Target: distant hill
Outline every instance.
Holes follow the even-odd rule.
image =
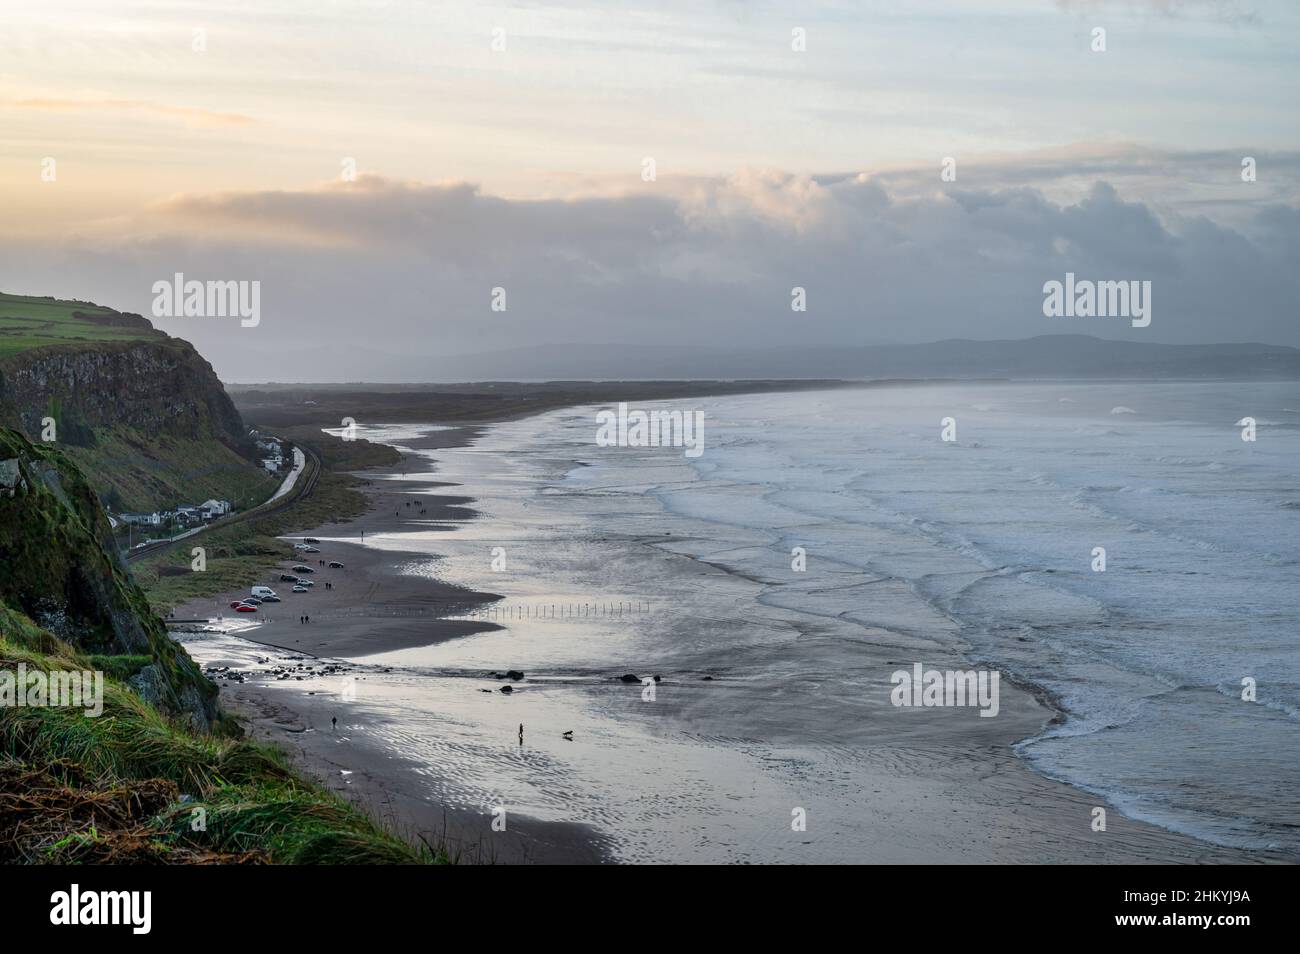
[[[1100,339],[1084,335],[1047,335],[1025,339],[996,341],[956,339],[923,344],[833,348],[732,349],[647,345],[556,344],[453,356],[399,354],[324,346],[290,352],[245,354],[231,379],[243,382],[431,382],[575,380],[636,380],[830,378],[851,379],[951,377],[972,378],[1300,378],[1300,348],[1253,343],[1173,345]]]

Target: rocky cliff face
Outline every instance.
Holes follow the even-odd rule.
[[[238,453],[250,451],[241,418],[212,369],[187,341],[164,337],[158,340],[64,344],[38,348],[0,359],[0,418],[36,440],[41,436],[43,417],[54,416],[60,432],[59,440],[79,447],[94,443],[96,429],[124,427],[158,435],[192,439],[215,439]]]
[[[36,446],[14,430],[0,428],[0,591],[0,601],[84,653],[150,658],[128,681],[147,700],[163,711],[185,719],[196,729],[207,730],[218,717],[215,686],[206,679],[184,650],[170,639],[162,622],[150,611],[145,596],[131,580],[112,540],[111,530],[93,489],[67,454],[47,446]]]

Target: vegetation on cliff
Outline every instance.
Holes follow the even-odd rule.
[[[117,554],[109,525],[93,490],[64,451],[32,443],[16,431],[0,428],[0,566],[0,601],[81,652],[110,656],[148,657],[149,662],[131,675],[128,682],[149,702],[170,715],[188,720],[197,730],[208,730],[217,718],[216,687],[204,677],[189,656],[173,642]]]
[[[89,719],[79,707],[0,707],[0,863],[186,863],[397,864],[443,861],[444,856],[406,844],[333,795],[296,774],[277,751],[259,744],[191,730],[164,716],[123,682],[111,676],[105,679],[103,714]],[[15,670],[21,663],[29,671],[86,670],[96,662],[9,609],[0,605],[0,669]]]
[[[213,496],[248,506],[270,495],[276,483],[253,465],[244,424],[209,366],[189,344],[154,331],[147,320],[90,304],[0,295],[0,669],[9,687],[0,711],[0,863],[422,863],[447,861],[444,853],[409,844],[292,769],[277,750],[249,741],[217,704],[217,689],[167,632],[119,553],[101,503],[105,498],[124,508],[146,509]],[[77,705],[14,704],[15,674],[89,672],[102,672],[102,713],[92,716]],[[227,557],[234,563],[272,559],[289,548],[269,534],[283,532],[289,518],[275,514],[257,529],[231,529],[236,543],[223,545],[217,533],[202,538],[215,555],[215,582]],[[357,507],[347,475],[332,473],[312,507]],[[37,444],[47,417],[55,420],[57,441]]]

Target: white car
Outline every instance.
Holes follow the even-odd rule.
[[[298,584],[292,587],[292,592],[297,593],[305,593],[309,592],[309,588],[300,584]]]

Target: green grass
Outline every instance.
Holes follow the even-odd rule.
[[[109,676],[120,681],[125,681],[155,661],[152,656],[140,654],[128,654],[114,655],[92,654],[87,657],[91,669],[103,671]]]
[[[94,446],[66,448],[84,474],[95,475],[96,487],[104,503],[120,511],[168,509],[182,503],[199,504],[210,498],[229,500],[237,510],[246,510],[272,496],[280,481],[213,438],[188,439],[165,435],[145,434],[129,428],[96,428]]]
[[[83,302],[55,300],[48,298],[0,293],[0,356],[21,352],[36,347],[79,341],[122,341],[155,337],[152,333],[141,329],[103,324],[74,316],[74,312],[113,320],[120,314],[112,309]]]

